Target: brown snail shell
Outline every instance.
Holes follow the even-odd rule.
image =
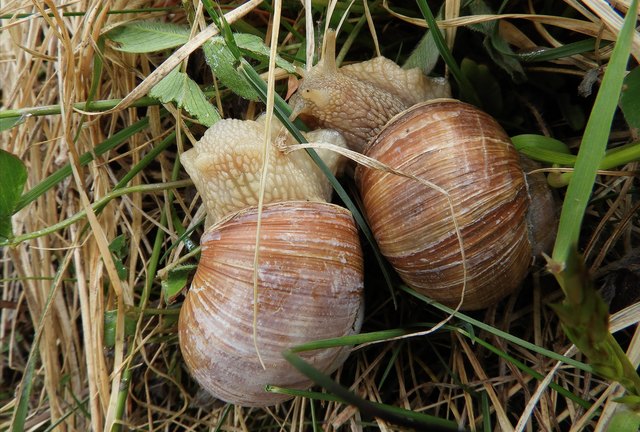
[[[436,99],[413,107],[393,118],[365,150],[364,154],[396,169],[429,181],[448,191],[454,206],[455,215],[463,241],[466,260],[466,282],[463,309],[480,309],[489,306],[516,289],[525,277],[532,259],[532,248],[528,232],[527,213],[530,201],[524,174],[516,151],[506,133],[492,117],[472,106],[452,99]],[[427,296],[450,306],[457,306],[462,294],[463,278],[462,256],[448,201],[443,194],[415,180],[358,166],[356,176],[366,214],[381,251],[408,285]]]
[[[203,235],[200,263],[179,317],[179,340],[184,359],[194,378],[215,397],[231,403],[246,406],[267,406],[287,400],[288,396],[266,392],[264,388],[267,384],[296,388],[309,388],[313,383],[295,370],[281,355],[282,350],[313,340],[338,337],[358,333],[361,324],[363,309],[363,259],[356,226],[351,215],[346,209],[327,203],[299,201],[265,204],[261,218],[258,281],[257,346],[265,367],[261,366],[253,339],[254,307],[253,267],[257,219],[257,207],[243,210],[213,226]],[[349,354],[349,346],[301,353],[305,360],[326,373],[330,373],[339,367]]]

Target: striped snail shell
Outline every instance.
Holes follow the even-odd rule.
[[[532,260],[532,238],[538,236],[530,226],[554,226],[548,221],[530,222],[527,217],[531,201],[525,176],[517,153],[506,133],[492,117],[469,104],[450,99],[437,99],[416,105],[394,117],[365,149],[364,154],[398,170],[427,180],[447,191],[452,203],[464,250],[464,262],[448,199],[446,195],[413,179],[361,167],[356,168],[356,178],[367,217],[381,251],[408,285],[429,297],[450,306],[456,306],[464,294],[462,309],[473,310],[487,307],[515,290],[525,278]]]
[[[257,295],[254,299],[254,259],[258,214],[257,207],[247,208],[209,228],[203,236],[201,259],[190,290],[182,307],[179,319],[179,340],[184,359],[192,375],[203,388],[219,399],[242,406],[268,406],[287,400],[288,396],[264,391],[267,384],[302,389],[310,387],[312,382],[293,368],[281,355],[282,350],[313,340],[346,336],[359,332],[363,311],[363,259],[356,226],[351,215],[346,209],[327,203],[300,201],[265,204],[261,216],[257,278]],[[332,373],[349,355],[350,347],[336,347],[302,353],[302,358],[325,373]]]

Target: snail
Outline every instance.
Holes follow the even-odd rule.
[[[347,210],[325,202],[332,195],[328,181],[303,150],[286,153],[278,151],[291,138],[283,134],[279,124],[273,124],[272,139],[276,144],[269,148],[264,204],[261,214],[257,207],[262,165],[262,148],[265,130],[264,120],[248,121],[226,119],[215,123],[193,147],[181,155],[181,160],[200,194],[207,212],[206,230],[201,239],[202,251],[194,279],[181,308],[178,325],[179,343],[187,367],[200,386],[221,400],[243,406],[266,406],[280,403],[290,397],[265,391],[266,384],[303,389],[311,386],[312,382],[295,370],[280,354],[284,350],[308,341],[351,335],[359,331],[363,312],[363,260],[355,222]],[[324,373],[331,373],[345,361],[350,347],[336,347],[308,352],[301,357]],[[315,131],[307,134],[307,139],[345,146],[344,139],[335,131]],[[333,172],[340,171],[341,161],[335,153],[318,152]],[[256,237],[259,231],[258,265],[254,268]],[[254,275],[258,281],[254,292]]]
[[[541,180],[532,178],[532,186],[528,186],[519,156],[505,132],[493,118],[473,106],[447,98],[448,87],[426,77],[404,79],[382,90],[380,82],[388,83],[393,72],[407,75],[411,72],[392,67],[385,59],[352,66],[357,70],[364,69],[368,73],[355,76],[344,68],[336,69],[333,57],[335,50],[335,32],[328,35],[323,59],[304,78],[292,100],[294,116],[310,117],[318,124],[336,129],[344,135],[350,147],[394,169],[429,182],[443,189],[445,194],[416,180],[359,166],[355,170],[355,179],[362,198],[364,211],[380,249],[406,283],[419,292],[450,306],[455,306],[464,298],[461,308],[468,310],[485,308],[518,288],[527,274],[534,255],[547,248],[554,237],[555,217],[551,192]],[[431,101],[419,102],[433,96]],[[412,101],[407,95],[416,95]]]
[[[463,257],[447,197],[440,192],[413,179],[358,167],[355,175],[368,219],[381,251],[409,286],[447,305],[456,306],[462,297],[463,281],[467,278],[462,308],[469,310],[486,308],[518,288],[528,273],[534,252],[545,248],[543,236],[552,231],[554,212],[543,211],[549,200],[548,189],[541,188],[533,203],[519,156],[505,132],[493,118],[471,105],[449,99],[435,99],[415,106],[392,119],[366,149],[365,154],[387,165],[433,183],[446,191],[450,197],[464,250]],[[529,215],[539,217],[535,221]]]
[[[256,207],[241,210],[208,230],[202,237],[202,255],[191,288],[181,309],[179,320],[179,339],[183,356],[192,374],[203,388],[222,400],[244,406],[268,406],[284,401],[288,396],[264,391],[267,384],[296,388],[309,388],[313,383],[294,369],[281,355],[282,350],[313,340],[345,336],[359,332],[363,314],[363,260],[356,226],[350,213],[344,208],[328,203],[300,201],[265,204],[261,217],[256,326],[256,346],[252,336],[254,313],[253,264],[258,213]],[[349,347],[337,347],[302,353],[302,357],[313,366],[330,374],[341,365],[349,354]]]

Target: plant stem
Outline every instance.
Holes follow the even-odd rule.
[[[140,185],[114,190],[99,200],[92,204],[91,208],[95,211],[105,205],[110,201],[115,198],[132,193],[136,193],[153,192],[176,188],[188,187],[193,184],[190,179],[166,183]],[[82,219],[86,216],[86,211],[83,210],[70,217],[58,223],[45,228],[10,239],[0,243],[0,246],[15,246],[22,242],[50,234],[67,227],[76,222]]]

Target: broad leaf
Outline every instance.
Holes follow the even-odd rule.
[[[629,125],[634,128],[640,129],[640,67],[636,67],[625,77],[620,101],[620,105],[624,115]]]
[[[28,116],[26,115],[17,115],[19,116],[14,116],[6,118],[0,118],[0,132],[3,131],[13,128],[15,126],[20,124],[24,122]]]
[[[108,38],[117,43],[116,49],[126,52],[135,53],[144,53],[158,51],[183,45],[189,40],[189,29],[184,26],[168,23],[152,21],[141,21],[117,27],[107,33]]]
[[[176,68],[151,89],[149,96],[159,99],[163,103],[175,102],[177,106],[184,109],[200,121],[204,126],[211,126],[221,118],[217,110],[210,104],[202,91],[194,81]]]
[[[623,410],[619,410],[613,417],[608,425],[608,431],[629,432],[635,432],[640,430],[640,415],[631,411]],[[640,401],[639,401],[637,397],[626,400],[624,398],[620,398],[617,402],[632,404],[637,406]]]
[[[186,287],[189,277],[196,267],[195,265],[187,265],[178,267],[169,271],[166,279],[163,279],[161,283],[163,295],[167,304],[173,303],[180,294]]]
[[[266,46],[261,38],[255,35],[244,33],[233,34],[235,41],[239,48],[247,52],[252,53],[260,59],[265,61],[268,60],[270,53],[270,49]],[[277,55],[276,60],[276,65],[290,73],[295,73],[295,66]]]
[[[22,161],[17,157],[10,153],[0,149],[0,173],[2,173],[2,181],[0,181],[0,239],[10,238],[12,234],[11,217],[22,192],[27,179],[27,171]]]
[[[229,89],[238,95],[246,99],[253,100],[258,100],[258,94],[244,77],[237,71],[235,67],[236,58],[226,45],[225,40],[221,37],[215,37],[205,43],[202,47],[204,51],[206,61],[218,79]]]

